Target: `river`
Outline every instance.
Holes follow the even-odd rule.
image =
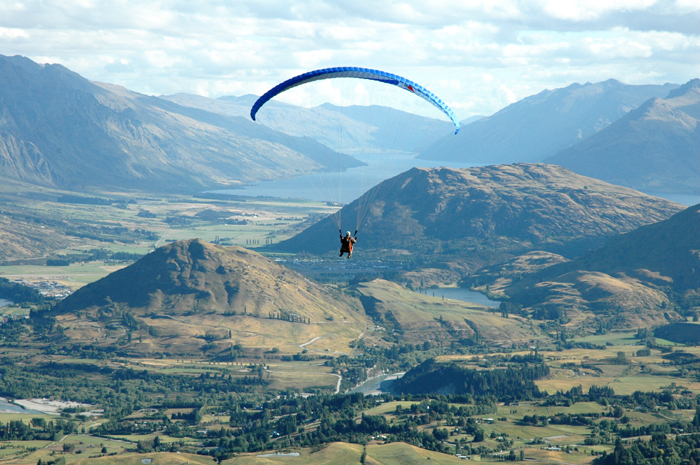
[[[406,372],[396,373],[386,374],[374,377],[367,380],[361,385],[349,390],[348,393],[362,393],[366,395],[378,395],[384,393],[389,393],[389,387],[393,381],[402,377]]]
[[[0,397],[0,413],[9,413],[20,414],[18,413],[27,414],[42,414],[42,412],[22,408],[21,406],[8,402],[8,400]]]

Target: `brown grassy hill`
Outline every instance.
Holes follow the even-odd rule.
[[[645,226],[611,239],[604,247],[590,251],[578,258],[529,272],[520,271],[504,279],[501,267],[495,266],[465,280],[464,285],[478,287],[483,290],[488,286],[496,292],[505,294],[534,311],[538,309],[572,309],[587,312],[585,316],[593,326],[599,319],[610,319],[617,326],[648,326],[661,324],[678,317],[679,313],[694,312],[700,310],[700,204],[689,208],[664,221]]]
[[[648,285],[670,288],[681,293],[693,293],[700,288],[700,214],[700,205],[696,205],[676,214],[667,220],[645,226],[625,234],[613,238],[603,247],[593,250],[574,260],[544,269],[527,279],[536,280],[549,278],[580,270],[600,272],[611,275],[627,277]]]
[[[687,293],[700,289],[700,204],[686,209],[666,220],[639,228],[626,234],[612,238],[604,247],[589,252],[571,263],[561,266],[565,268],[595,270],[612,274],[627,275],[646,283],[661,286],[667,285],[680,292]]]
[[[75,340],[94,339],[107,343],[114,342],[130,330],[137,332],[143,342],[143,334],[152,344],[173,352],[186,351],[205,343],[195,338],[234,342],[256,347],[279,347],[294,346],[288,349],[296,354],[300,344],[316,339],[308,350],[343,349],[365,329],[366,318],[359,301],[344,295],[333,288],[318,284],[252,251],[239,247],[225,248],[193,239],[177,242],[160,248],[133,264],[79,290],[56,306],[59,323],[68,329],[67,334]],[[164,337],[173,339],[169,341],[158,340]],[[157,350],[149,346],[143,350]]]
[[[527,313],[537,319],[557,320],[564,317],[570,329],[598,329],[601,323],[616,328],[630,328],[659,325],[679,316],[672,310],[670,299],[664,292],[625,275],[615,276],[600,272],[577,269],[563,270],[571,262],[558,255],[535,251],[500,264],[485,268],[461,280],[460,285],[473,288],[502,299],[511,298],[515,302],[524,306]],[[553,275],[547,275],[552,270]]]
[[[424,261],[438,257],[467,258],[474,261],[476,269],[531,250],[541,250],[572,256],[603,244],[607,238],[667,218],[681,210],[683,206],[629,189],[581,176],[558,166],[538,164],[513,164],[462,169],[440,168],[415,168],[388,180],[342,210],[342,218],[350,223],[344,228],[353,230],[358,213],[368,204],[366,219],[359,232],[358,253],[392,251],[421,255]],[[328,218],[275,247],[279,250],[322,254],[338,249],[337,230],[332,220]]]
[[[533,251],[514,258],[501,263],[485,267],[459,281],[461,287],[476,288],[483,292],[489,293],[495,297],[502,298],[506,297],[505,290],[515,281],[521,280],[525,276],[530,275],[551,266],[568,261],[567,259],[559,255],[541,251]]]

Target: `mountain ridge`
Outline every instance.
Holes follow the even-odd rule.
[[[521,162],[539,162],[565,148],[573,145],[596,133],[652,97],[662,97],[678,86],[674,84],[632,86],[613,79],[597,83],[573,84],[563,88],[549,89],[511,104],[491,116],[483,118],[466,127],[454,138],[444,137],[418,155],[420,159],[433,160],[445,160],[489,164]]]
[[[341,218],[351,219],[351,225],[344,224],[345,229],[354,229],[359,210],[368,212],[358,234],[357,254],[369,253],[408,257],[424,255],[432,260],[440,256],[467,258],[473,271],[489,263],[495,263],[530,250],[542,249],[572,257],[604,243],[608,237],[634,229],[641,225],[667,218],[685,207],[675,203],[578,175],[561,167],[537,164],[513,164],[460,169],[444,168],[414,168],[395,177],[372,189],[362,197],[341,210]],[[337,228],[331,218],[326,218],[287,241],[277,244],[269,249],[290,252],[306,252],[318,255],[335,252],[338,246]]]
[[[557,164],[583,175],[649,192],[661,192],[695,194],[700,193],[700,160],[697,156],[700,151],[700,133],[697,129],[700,122],[700,79],[694,79],[673,91],[664,99],[657,98],[651,99],[595,135],[546,159],[547,163]]]
[[[237,119],[180,106],[164,100],[135,93],[116,85],[91,82],[60,65],[39,65],[26,58],[0,56],[0,176],[64,189],[111,188],[173,191],[191,191],[331,169],[335,170],[339,160],[344,167],[359,166],[361,162],[310,141],[303,141],[281,134],[242,118]]]
[[[582,311],[587,315],[587,326],[595,327],[606,320],[615,327],[628,328],[666,324],[700,309],[700,238],[695,232],[700,230],[700,204],[679,212],[665,220],[643,226],[629,232],[610,238],[604,246],[589,251],[571,260],[539,253],[526,256],[482,270],[464,279],[460,285],[489,291],[498,297],[509,298],[540,315],[557,317],[567,312]],[[533,266],[538,258],[540,266]]]
[[[266,103],[256,119],[266,126],[291,136],[312,138],[336,151],[349,154],[379,152],[397,149],[392,146],[387,146],[387,141],[401,140],[400,150],[408,152],[416,152],[427,145],[430,136],[453,134],[453,124],[448,121],[426,117],[379,105],[362,106],[358,105],[339,106],[327,103],[311,108],[299,107],[274,99]],[[214,99],[182,93],[161,97],[167,100],[186,106],[203,109],[232,117],[236,116],[249,118],[250,108],[257,99],[256,95],[248,94],[240,97],[225,96]]]

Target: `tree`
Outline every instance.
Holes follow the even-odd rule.
[[[696,432],[699,428],[700,430],[700,406],[697,406],[696,408],[696,412],[692,422],[692,424],[695,428]]]
[[[31,421],[31,425],[36,428],[40,428],[45,430],[46,426],[46,420],[43,418],[32,418]]]

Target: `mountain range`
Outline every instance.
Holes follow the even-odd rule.
[[[311,172],[358,166],[362,163],[346,155],[336,153],[312,140],[303,140],[274,131],[247,118],[225,116],[179,105],[169,101],[136,93],[115,85],[91,82],[60,65],[40,65],[26,58],[0,56],[0,177],[25,181],[47,186],[78,190],[91,187],[189,192],[208,188],[236,185],[244,182],[305,174]]]
[[[598,83],[572,84],[564,88],[546,90],[507,106],[493,115],[479,120],[463,128],[456,137],[444,137],[428,147],[419,155],[420,159],[459,161],[464,163],[485,164],[495,164],[521,162],[540,162],[566,148],[574,145],[595,134],[651,98],[664,97],[679,86],[675,84],[653,85],[628,85],[613,79]]]
[[[22,56],[0,56],[0,177],[68,190],[99,189],[128,189],[177,192],[190,192],[325,171],[340,171],[363,164],[347,154],[367,155],[387,149],[419,153],[422,159],[481,164],[542,161],[562,165],[578,173],[649,192],[700,193],[698,120],[700,100],[700,79],[682,85],[627,85],[613,79],[598,83],[574,84],[560,89],[548,90],[521,100],[488,117],[463,121],[462,131],[455,137],[449,123],[384,107],[338,106],[327,104],[308,109],[271,100],[259,114],[261,125],[249,119],[249,109],[256,95],[211,99],[186,94],[158,97],[142,95],[111,84],[91,82],[60,65],[40,65]]]
[[[589,138],[546,159],[546,162],[561,165],[581,174],[648,192],[662,192],[696,194],[700,193],[700,79],[693,79],[679,88],[671,91],[665,99],[653,98]]]
[[[448,136],[453,134],[454,128],[451,122],[427,117],[382,106],[338,106],[327,103],[316,107],[308,108],[288,104],[275,99],[268,102],[258,114],[257,119],[266,126],[277,131],[297,137],[309,137],[339,152],[353,154],[357,154],[398,150],[411,153],[418,152],[443,135]],[[258,97],[254,95],[234,96],[226,96],[214,99],[188,94],[176,94],[160,97],[181,105],[232,116],[249,117],[251,107]],[[469,119],[466,124],[473,120]]]

